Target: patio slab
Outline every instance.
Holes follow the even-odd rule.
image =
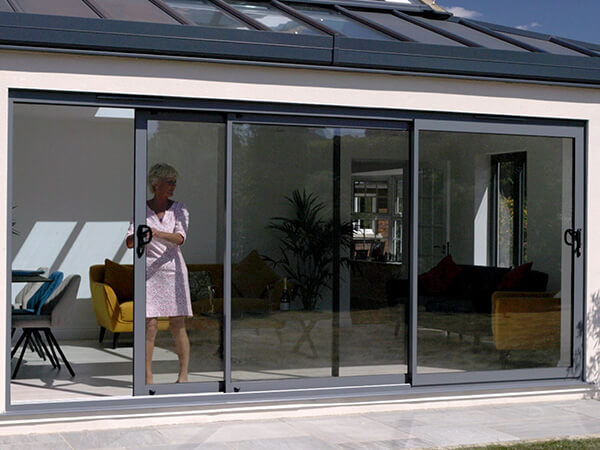
[[[0,449],[20,448],[111,449],[188,449],[196,448],[252,450],[273,449],[361,449],[436,448],[549,439],[600,436],[600,401],[592,399],[556,400],[495,404],[476,403],[471,406],[444,406],[439,404],[426,408],[381,411],[381,405],[368,404],[349,410],[326,411],[317,408],[306,411],[301,415],[282,413],[278,419],[262,411],[218,417],[209,421],[201,411],[187,416],[180,424],[161,422],[157,417],[149,417],[145,423],[138,419],[121,417],[119,427],[115,428],[115,420],[92,420],[87,427],[79,420],[56,423],[56,432],[47,432],[51,428],[40,425],[31,425],[26,433],[9,434],[10,426],[0,423]]]

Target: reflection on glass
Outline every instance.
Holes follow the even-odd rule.
[[[18,4],[24,12],[28,13],[39,14],[60,15],[67,16],[93,18],[98,18],[98,15],[89,7],[85,3],[78,0],[58,0],[50,1],[28,0],[19,0]],[[12,8],[8,11],[12,12]]]
[[[329,8],[302,4],[295,4],[291,6],[314,20],[348,37],[364,39],[385,40],[394,40],[387,36],[357,22],[351,19],[339,12]]]
[[[334,298],[331,288],[333,245],[333,145],[335,130],[330,128],[272,125],[240,124],[233,125],[232,274],[232,375],[234,380],[260,380],[277,378],[326,377],[332,375],[332,306]],[[290,311],[281,311],[280,305],[285,283],[291,298]]]
[[[494,155],[492,159],[494,181],[497,186],[496,199],[497,229],[495,238],[497,243],[496,250],[497,266],[504,267],[518,266],[527,256],[526,227],[527,215],[525,181],[525,169],[526,153],[511,153]]]
[[[133,287],[132,252],[127,250],[124,239],[132,214],[133,190],[133,109],[121,109],[119,117],[108,107],[103,116],[97,115],[98,108],[68,106],[19,104],[14,106],[12,185],[13,198],[12,270],[41,270],[39,279],[13,275],[11,324],[14,329],[11,371],[15,371],[22,354],[22,361],[10,385],[11,403],[85,399],[132,395]],[[40,330],[30,344],[18,343],[31,320],[38,313],[51,316],[50,330],[56,341]],[[56,355],[61,367],[56,369],[50,362]],[[65,360],[69,363],[75,376],[71,376]],[[53,294],[54,302],[45,303]]]
[[[571,139],[427,131],[420,134],[419,204],[420,208],[417,369],[418,373],[433,373],[530,368],[568,367],[571,362],[571,249],[562,242],[563,231],[572,227],[572,165],[573,143]]]
[[[298,34],[324,35],[321,32],[285,13],[267,2],[250,2],[243,0],[226,0],[229,4],[241,12],[268,27],[271,31]]]
[[[206,0],[163,0],[166,4],[175,10],[182,16],[197,25],[204,26],[224,28],[241,29],[249,30],[250,27],[238,19],[218,8],[213,4]]]
[[[162,23],[175,24],[180,23],[148,0],[95,0],[95,3],[107,13],[111,19],[136,21]]]
[[[341,129],[341,206],[341,222],[351,221],[353,227],[352,244],[349,252],[341,247],[342,262],[340,266],[340,315],[339,320],[340,376],[380,375],[385,374],[401,376],[406,373],[406,357],[407,329],[405,319],[407,298],[398,298],[390,293],[395,283],[408,284],[408,261],[402,247],[409,240],[402,234],[408,231],[408,211],[404,210],[408,163],[408,135],[405,131],[361,129]]]
[[[146,378],[148,384],[218,381],[222,380],[223,248],[223,185],[224,125],[220,123],[186,122],[150,120],[148,124],[148,180],[147,225],[153,229],[153,239],[146,248]]]
[[[441,35],[424,27],[411,23],[388,12],[375,11],[353,10],[354,13],[397,32],[411,39],[416,42],[427,44],[458,46],[464,46],[456,41]]]
[[[408,157],[408,138],[406,132],[399,131],[246,124],[239,123],[233,126],[232,331],[232,372],[234,381],[392,374],[403,376],[406,372],[406,335],[404,302],[387,295],[387,282],[394,279],[407,280],[408,268],[400,247],[406,242],[402,226],[408,215],[394,209],[395,197],[407,191],[396,189],[398,180],[405,180]],[[281,309],[285,285],[292,302]],[[399,235],[392,240],[392,223]],[[336,170],[341,174],[339,178],[333,177]]]

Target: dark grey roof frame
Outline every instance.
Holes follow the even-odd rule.
[[[434,10],[426,5],[402,5],[376,1],[338,0],[271,0],[271,5],[326,34],[322,36],[275,32],[221,0],[206,0],[249,26],[251,30],[227,29],[197,26],[160,0],[145,0],[177,23],[173,24],[115,20],[93,0],[80,0],[100,19],[24,13],[17,0],[3,0],[17,13],[0,12],[0,46],[10,47],[77,49],[78,51],[159,55],[275,63],[364,68],[379,70],[532,80],[600,85],[600,46],[481,22],[457,18]],[[331,8],[349,19],[392,39],[388,41],[351,38],[326,26],[295,8],[296,2]],[[439,35],[445,45],[421,43],[401,32],[402,23],[412,24],[413,30],[421,28],[432,37]],[[393,29],[394,20],[385,18],[395,16],[400,30]],[[360,11],[378,13],[370,16],[362,15]]]

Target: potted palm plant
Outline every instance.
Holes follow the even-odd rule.
[[[293,282],[292,297],[298,296],[305,310],[314,310],[322,297],[324,288],[331,288],[331,281],[333,276],[334,252],[334,246],[338,245],[342,254],[344,248],[350,248],[352,240],[352,227],[351,222],[340,224],[339,229],[334,230],[334,220],[324,220],[322,216],[325,204],[319,201],[318,196],[314,194],[309,194],[305,191],[293,190],[291,197],[284,197],[292,208],[292,217],[273,217],[266,227],[278,234],[280,243],[279,248],[279,257],[275,258],[268,257],[264,258],[283,271],[286,277]],[[338,263],[347,264],[347,258],[340,258]],[[334,237],[336,231],[340,234],[337,243]]]

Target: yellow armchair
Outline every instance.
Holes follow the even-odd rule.
[[[506,351],[515,350],[551,350],[559,348],[561,335],[561,299],[554,297],[554,293],[542,292],[512,292],[498,291],[493,293],[492,300],[492,331],[495,345],[498,350]]]
[[[129,332],[133,332],[133,301],[119,302],[115,293],[112,287],[104,283],[105,266],[103,265],[95,265],[90,267],[89,276],[93,307],[100,330],[99,342],[103,342],[104,336],[107,329],[113,333],[113,348],[117,347],[119,337],[120,333]],[[169,326],[169,322],[168,318],[159,318],[158,326],[160,330],[167,330]]]

